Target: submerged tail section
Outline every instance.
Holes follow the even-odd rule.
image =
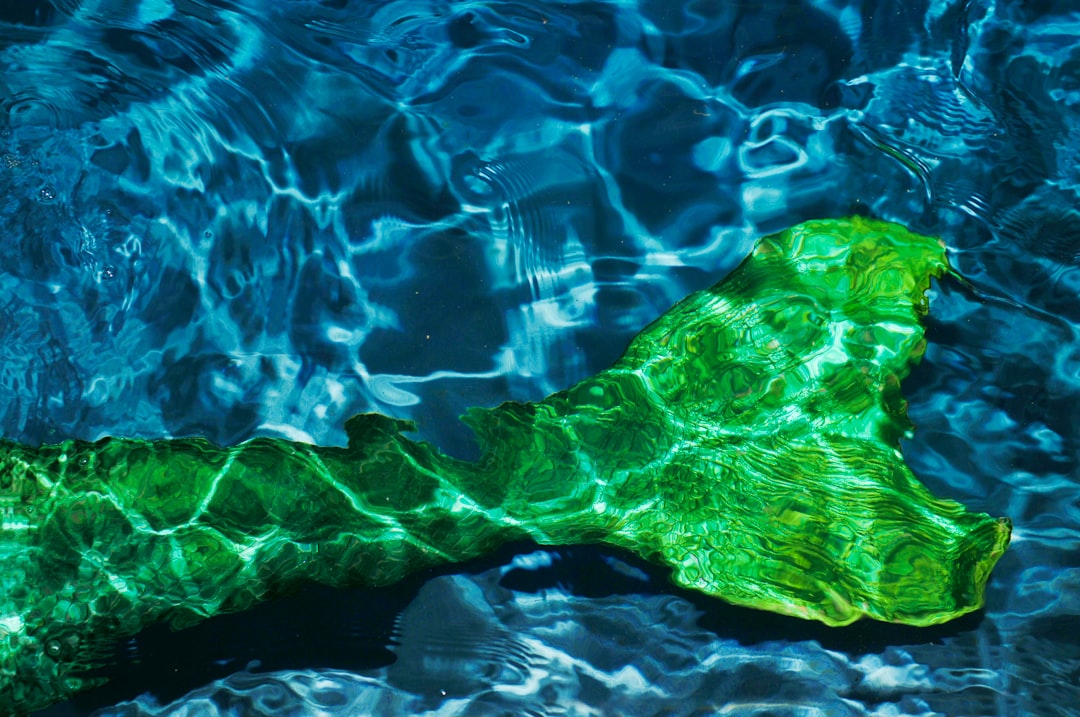
[[[687,298],[639,334],[615,366],[538,403],[472,410],[464,419],[476,432],[484,453],[476,463],[456,460],[404,435],[412,424],[369,413],[348,421],[348,447],[319,447],[263,438],[225,449],[199,439],[74,441],[38,448],[0,443],[0,712],[40,708],[86,686],[78,675],[95,664],[92,643],[166,620],[179,627],[222,612],[241,610],[308,580],[335,585],[387,585],[422,567],[462,561],[524,536],[548,544],[602,542],[626,548],[672,568],[675,582],[728,601],[840,625],[864,617],[924,626],[978,609],[989,572],[1008,544],[1010,524],[931,496],[903,463],[898,440],[910,430],[899,384],[924,347],[922,325],[930,279],[947,270],[942,244],[893,224],[857,218],[811,222],[761,240],[750,257],[719,285]]]

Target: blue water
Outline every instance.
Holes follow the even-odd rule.
[[[926,360],[904,384],[917,434],[904,447],[909,464],[934,492],[1015,521],[1015,540],[991,579],[985,611],[940,629],[914,630],[869,625],[833,630],[726,606],[666,586],[662,575],[624,556],[588,549],[541,551],[522,545],[484,562],[385,591],[319,591],[180,633],[153,631],[119,647],[110,686],[49,710],[48,715],[1043,715],[1080,715],[1080,55],[1080,2],[619,0],[609,2],[280,0],[0,0],[0,435],[30,443],[76,437],[202,435],[224,444],[263,434],[341,444],[345,417],[368,409],[419,420],[421,436],[463,456],[474,450],[456,418],[466,406],[539,398],[612,363],[632,335],[685,294],[715,282],[745,255],[756,237],[807,219],[866,212],[943,238],[970,286],[951,280],[935,288]]]

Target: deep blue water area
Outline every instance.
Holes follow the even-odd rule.
[[[904,385],[917,433],[904,446],[907,462],[932,491],[1015,522],[1014,541],[991,578],[985,610],[937,630],[858,625],[837,631],[725,606],[667,586],[661,573],[626,556],[594,549],[544,550],[519,545],[491,559],[380,591],[312,591],[182,633],[154,630],[118,647],[111,686],[46,711],[48,715],[1077,715],[1080,708],[1080,1],[613,0],[609,2],[282,0],[0,0],[0,436],[34,444],[73,437],[202,435],[222,444],[268,434],[317,443],[343,443],[345,417],[370,410],[418,420],[421,436],[460,456],[475,451],[457,417],[467,406],[540,398],[609,365],[635,333],[685,294],[715,282],[744,257],[758,236],[809,219],[863,213],[944,238],[963,281],[948,278],[934,288],[926,357]]]

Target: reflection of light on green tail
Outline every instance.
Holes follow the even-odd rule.
[[[715,288],[692,295],[644,330],[614,367],[537,403],[472,410],[466,417],[485,451],[478,463],[461,462],[402,435],[412,425],[374,414],[350,419],[346,448],[324,448],[265,438],[222,449],[198,439],[151,441],[115,439],[32,448],[3,443],[0,476],[0,712],[46,705],[83,686],[73,675],[96,662],[101,642],[164,620],[183,626],[219,612],[241,610],[308,579],[335,585],[386,585],[421,567],[467,559],[526,535],[545,544],[601,542],[624,547],[672,568],[675,582],[731,602],[842,625],[864,616],[919,626],[941,622],[980,607],[987,575],[1007,545],[1010,525],[930,495],[903,463],[897,442],[910,428],[898,384],[924,349],[922,317],[930,278],[947,270],[941,243],[882,222],[855,219],[812,222],[762,240],[744,263]]]

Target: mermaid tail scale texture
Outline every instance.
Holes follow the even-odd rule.
[[[979,608],[990,571],[1008,544],[1010,524],[930,495],[903,463],[898,440],[911,431],[899,384],[924,348],[922,325],[930,279],[948,270],[941,242],[883,222],[856,218],[807,223],[761,240],[747,259],[722,283],[687,298],[639,334],[616,365],[538,403],[470,410],[464,419],[477,433],[483,453],[477,462],[461,461],[405,436],[412,424],[370,413],[349,419],[347,447],[319,447],[263,437],[224,449],[200,439],[71,441],[38,448],[0,443],[0,713],[16,713],[46,705],[90,684],[79,675],[99,661],[95,646],[163,620],[180,627],[219,613],[244,609],[309,580],[338,586],[391,584],[417,569],[477,557],[512,539],[531,538],[543,544],[608,543],[671,567],[674,582],[730,602],[842,625],[863,617],[916,625],[939,623]]]

